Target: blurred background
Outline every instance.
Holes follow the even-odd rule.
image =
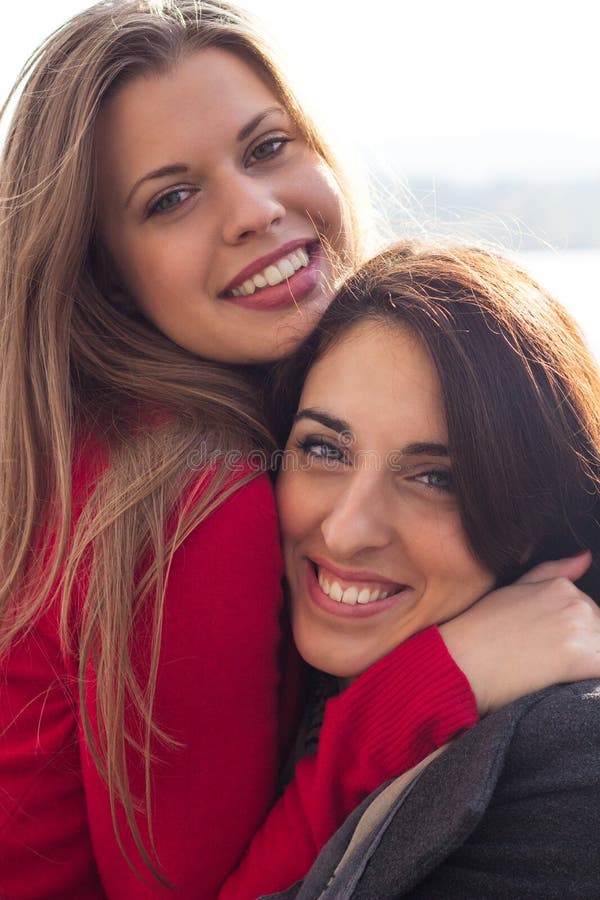
[[[262,20],[295,87],[330,135],[334,146],[346,150],[350,165],[366,170],[379,208],[398,235],[433,228],[436,232],[482,238],[508,249],[573,312],[599,357],[600,346],[600,118],[597,111],[600,88],[600,56],[593,0],[574,0],[561,4],[538,0],[422,0],[410,3],[400,0],[305,0],[301,5],[275,0],[239,0]],[[80,0],[32,0],[11,4],[0,15],[0,93],[4,99],[21,65],[42,38],[73,14],[91,4]]]

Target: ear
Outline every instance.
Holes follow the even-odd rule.
[[[128,316],[136,315],[139,311],[137,305],[123,282],[119,272],[103,242],[97,237],[91,250],[91,268],[96,285],[112,306]]]
[[[127,290],[122,284],[115,280],[110,283],[103,291],[110,303],[124,314],[128,316],[133,316],[139,312],[137,305]]]
[[[522,553],[518,560],[520,565],[523,566],[527,565],[531,559],[533,555],[535,548],[534,544],[529,544]]]

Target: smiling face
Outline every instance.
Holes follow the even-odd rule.
[[[301,654],[311,665],[341,677],[354,677],[418,631],[456,616],[492,587],[495,577],[469,550],[452,484],[452,468],[447,449],[448,440],[440,383],[428,352],[420,340],[404,328],[363,322],[353,328],[312,367],[305,383],[277,489],[289,586],[294,637]]]
[[[332,297],[334,274],[325,246],[344,256],[348,250],[345,206],[331,170],[309,145],[274,93],[250,66],[232,53],[209,47],[185,57],[165,74],[138,75],[107,101],[98,121],[96,136],[99,233],[116,270],[115,277],[149,320],[174,342],[198,355],[229,363],[266,362],[288,353],[314,324]]]

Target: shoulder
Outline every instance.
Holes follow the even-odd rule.
[[[250,526],[260,530],[277,530],[277,520],[273,487],[266,473],[256,471],[245,465],[241,466],[237,469],[224,475],[223,479],[217,478],[215,473],[204,473],[195,480],[191,488],[192,502],[205,502],[208,494],[213,494],[208,503],[209,512],[203,523],[212,528],[224,528]],[[251,534],[246,532],[245,538],[251,541]],[[215,478],[216,489],[212,482]]]
[[[181,544],[174,560],[175,572],[180,564],[195,566],[198,560],[220,574],[220,579],[226,581],[244,571],[246,577],[269,573],[279,582],[282,574],[282,567],[277,516],[272,485],[266,473],[255,473],[245,467],[229,475],[207,504],[206,513]],[[199,477],[192,489],[193,501],[206,502],[211,486],[206,474]]]
[[[600,776],[600,680],[591,680],[584,682],[555,686],[517,702],[513,707],[517,715],[510,750],[510,762],[519,768],[526,767],[542,771],[560,770],[563,774],[570,769],[577,770],[584,755],[588,772],[592,770]]]
[[[566,737],[570,745],[576,737],[592,737],[596,740],[600,740],[600,680],[594,679],[581,682],[554,686],[516,702],[513,707],[518,714],[516,732],[522,735],[533,735],[546,734],[554,740],[561,740]]]
[[[415,793],[427,795],[427,804],[434,804],[441,787],[456,809],[467,811],[477,822],[494,798],[506,804],[519,798],[523,801],[537,794],[556,795],[557,789],[573,790],[576,795],[583,789],[597,793],[600,789],[600,680],[592,680],[579,683],[558,685],[527,696],[486,717],[475,727],[450,744],[445,753],[431,764],[422,780],[422,789]]]

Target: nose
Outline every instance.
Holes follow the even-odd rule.
[[[285,215],[285,207],[274,195],[272,184],[246,173],[239,173],[236,177],[232,177],[223,198],[224,211],[223,220],[223,238],[227,244],[236,244],[254,235],[267,232],[278,225]]]
[[[381,472],[358,471],[349,475],[341,490],[332,500],[328,510],[321,523],[321,531],[325,543],[332,557],[340,561],[349,560],[371,550],[382,549],[390,545],[394,539],[395,531],[389,495],[389,489]]]

